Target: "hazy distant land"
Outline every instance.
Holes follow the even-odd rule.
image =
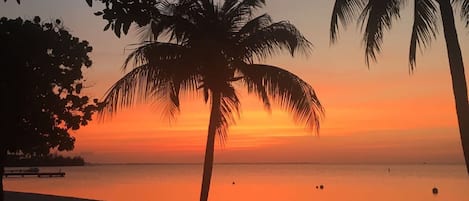
[[[60,155],[56,155],[48,154],[50,155],[32,157],[32,156],[27,157],[23,156],[21,156],[11,155],[7,157],[6,167],[21,167],[42,166],[81,166],[85,165],[85,159],[79,156],[71,157],[65,157]]]

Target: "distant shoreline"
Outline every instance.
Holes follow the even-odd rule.
[[[64,196],[50,195],[34,193],[20,192],[9,191],[5,191],[5,201],[26,201],[24,200],[31,201],[98,201],[96,200],[88,199],[72,197]]]
[[[50,155],[39,156],[35,156],[13,155],[9,155],[6,160],[6,167],[39,167],[37,166],[46,167],[69,166],[85,166],[85,159],[79,156],[71,157],[66,157],[58,155],[48,154]]]

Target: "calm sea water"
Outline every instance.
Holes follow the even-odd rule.
[[[463,165],[332,165],[310,164],[228,164],[214,166],[210,196],[210,201],[361,201],[376,201],[469,201],[469,178]],[[68,174],[63,178],[5,178],[5,188],[9,190],[81,197],[113,201],[158,201],[195,201],[199,199],[202,165],[96,165],[80,167],[60,167]],[[431,192],[435,186],[440,190],[436,196]],[[55,168],[41,168],[41,171],[60,169]],[[315,187],[321,185],[325,186],[322,190]]]

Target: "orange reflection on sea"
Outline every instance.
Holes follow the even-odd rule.
[[[365,201],[369,200],[392,201],[437,201],[449,200],[468,201],[467,190],[469,186],[469,181],[463,165],[339,165],[303,164],[217,164],[214,169],[209,201],[256,201],[260,200],[277,201],[283,201],[287,200],[298,201],[320,200],[325,201]],[[61,195],[115,201],[126,201],[130,200],[149,201],[161,200],[178,201],[199,200],[202,166],[198,164],[150,164],[146,165],[100,165],[80,167],[65,167],[61,169],[67,173],[66,178],[5,178],[5,186],[6,190]],[[439,195],[431,194],[434,187],[439,189]],[[318,188],[323,184],[323,189]],[[40,168],[47,170],[52,168]]]

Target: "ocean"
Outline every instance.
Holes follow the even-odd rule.
[[[408,165],[309,164],[215,164],[213,172],[209,201],[216,201],[377,201],[469,201],[469,178],[463,165],[422,164]],[[62,178],[42,178],[32,177],[3,179],[5,190],[60,195],[114,201],[194,201],[199,200],[202,170],[202,165],[196,164],[147,164],[145,165],[90,165],[79,167],[42,167],[40,171],[56,171],[60,170],[66,172],[66,176]],[[433,194],[432,188],[438,188],[438,194]]]

